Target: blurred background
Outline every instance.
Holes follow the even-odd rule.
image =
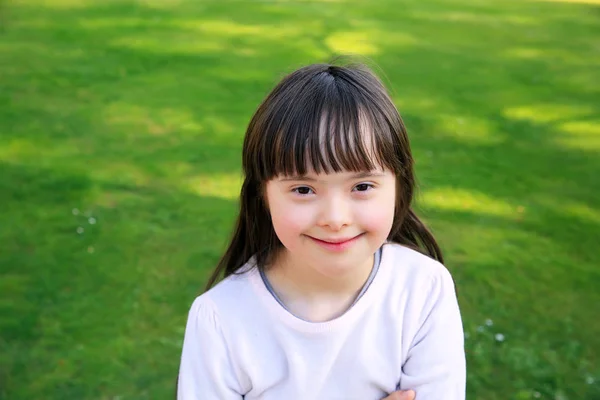
[[[242,138],[249,119],[264,96],[287,73],[305,64],[328,61],[337,55],[356,55],[371,63],[388,86],[408,128],[420,184],[415,206],[437,235],[457,285],[467,338],[469,399],[512,399],[599,400],[600,396],[600,23],[600,1],[368,0],[291,1],[175,0],[6,0],[0,4],[0,399],[172,399],[188,309],[224,250],[237,209]]]

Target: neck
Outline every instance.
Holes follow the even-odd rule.
[[[329,320],[343,314],[352,304],[369,277],[373,267],[374,257],[372,256],[363,261],[349,272],[343,275],[329,276],[319,273],[317,269],[311,267],[301,260],[292,260],[284,249],[266,271],[267,278],[279,298],[292,313],[304,319],[315,322]]]

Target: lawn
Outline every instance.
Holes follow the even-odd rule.
[[[600,398],[600,99],[600,1],[377,0],[331,1],[131,0],[8,0],[0,4],[0,399],[160,399],[172,397],[187,311],[225,247],[236,211],[240,174],[241,140],[248,120],[265,94],[283,74],[307,63],[326,61],[338,54],[365,55],[385,79],[408,127],[416,160],[419,185],[417,208],[436,233],[457,284],[467,334],[469,398],[487,400],[524,399],[596,400]]]

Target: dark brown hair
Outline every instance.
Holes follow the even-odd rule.
[[[443,263],[442,253],[433,236],[411,208],[415,184],[413,161],[405,126],[385,87],[372,71],[363,65],[350,65],[314,64],[299,69],[284,77],[260,105],[249,123],[243,145],[243,164],[244,180],[241,191],[240,210],[231,242],[207,284],[207,290],[220,279],[236,273],[251,257],[255,257],[257,268],[263,268],[282,245],[275,233],[263,194],[265,183],[278,175],[303,175],[309,170],[326,173],[345,171],[370,171],[379,166],[389,168],[397,176],[395,216],[388,240],[417,250]]]

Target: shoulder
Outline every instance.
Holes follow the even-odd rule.
[[[383,246],[382,265],[387,276],[388,294],[395,298],[404,298],[415,304],[422,304],[423,307],[439,298],[454,298],[456,294],[454,281],[448,269],[441,263],[417,251],[395,243],[389,243]]]
[[[209,290],[195,298],[190,308],[190,314],[200,320],[204,320],[204,323],[218,325],[229,325],[233,322],[243,320],[245,315],[249,315],[256,310],[256,302],[255,275],[259,272],[254,269],[248,269],[244,272],[227,277]]]
[[[394,269],[395,275],[401,279],[411,278],[421,280],[452,279],[449,270],[440,262],[422,253],[399,244],[393,243],[385,243],[383,250],[382,262],[386,262],[388,266]]]

